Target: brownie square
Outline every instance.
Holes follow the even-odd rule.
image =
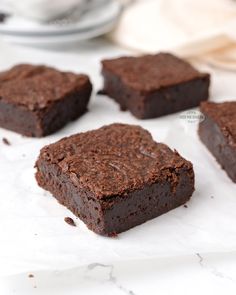
[[[200,108],[206,119],[199,124],[199,135],[201,140],[206,146],[216,159],[221,166],[226,172],[233,182],[236,182],[236,101],[231,102],[217,103],[210,102],[206,102],[202,103]]]
[[[112,124],[99,129],[67,137],[53,144],[46,146],[41,150],[40,155],[36,163],[37,172],[36,177],[39,186],[51,192],[57,200],[68,208],[86,224],[88,228],[99,234],[111,236],[131,228],[181,205],[188,201],[194,190],[194,174],[192,164],[181,157],[177,152],[173,151],[164,144],[153,141],[151,134],[147,131],[138,126],[122,124]]]
[[[0,73],[0,127],[2,127],[17,132],[27,136],[40,137],[50,134],[62,127],[68,122],[77,118],[86,111],[88,102],[92,91],[92,86],[87,75],[79,75],[68,72],[61,72],[51,67],[22,64],[14,67],[7,71]]]
[[[187,62],[167,53],[162,53],[154,55],[147,55],[139,57],[122,57],[114,59],[102,61],[102,72],[104,79],[104,87],[102,92],[109,96],[119,103],[122,110],[128,109],[133,115],[140,119],[154,118],[173,113],[190,108],[198,106],[200,102],[208,99],[209,93],[210,76],[206,73],[200,73]]]

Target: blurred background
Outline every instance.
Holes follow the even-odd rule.
[[[55,1],[49,0],[0,0],[0,38],[8,42],[57,50],[66,46],[69,47],[73,44],[99,36],[103,36],[118,45],[139,53],[151,53],[161,51],[171,51],[183,57],[201,59],[217,67],[234,70],[236,66],[236,51],[235,47],[236,37],[236,4],[234,0],[115,0],[59,0]]]

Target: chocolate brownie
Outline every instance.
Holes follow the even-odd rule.
[[[109,96],[119,103],[122,110],[128,109],[133,115],[140,119],[154,118],[176,112],[186,109],[198,106],[200,102],[208,99],[210,78],[209,74],[199,72],[188,63],[168,53],[161,53],[156,55],[147,55],[139,57],[122,57],[114,59],[102,61],[102,72],[104,79],[104,84],[103,91]]]
[[[181,157],[177,152],[173,151],[164,144],[155,142],[149,132],[137,126],[122,124],[112,124],[99,129],[67,137],[53,144],[44,147],[41,151],[36,164],[37,171],[36,176],[39,186],[51,192],[60,203],[68,207],[74,214],[82,219],[89,228],[98,234],[112,236],[147,221],[183,204],[189,200],[194,190],[194,174],[192,164]]]
[[[62,127],[68,122],[77,118],[86,111],[92,88],[88,76],[84,75],[80,75],[68,72],[62,72],[49,67],[20,64],[7,71],[0,73],[0,126],[22,134],[27,136],[40,137],[50,134]]]
[[[200,108],[206,119],[199,124],[199,135],[201,140],[206,146],[229,176],[236,183],[236,101],[231,102],[217,103],[210,102],[206,102],[202,103]]]

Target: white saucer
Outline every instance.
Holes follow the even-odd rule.
[[[69,19],[65,19],[65,21],[60,21],[56,23],[41,24],[36,22],[15,16],[11,16],[5,22],[0,24],[0,35],[7,41],[21,44],[44,45],[55,43],[60,43],[73,42],[88,39],[99,36],[108,32],[111,30],[117,21],[122,11],[122,6],[117,0],[113,0],[104,5],[88,11],[76,21],[72,21]]]

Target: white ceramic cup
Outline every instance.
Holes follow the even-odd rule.
[[[109,2],[111,0],[87,0],[86,3],[86,5],[89,9],[98,7],[105,4]]]
[[[30,18],[39,21],[44,22],[48,21],[53,20],[64,15],[68,12],[75,8],[79,11],[83,12],[86,6],[87,0],[8,0],[12,10],[16,14],[22,16],[26,18]]]

